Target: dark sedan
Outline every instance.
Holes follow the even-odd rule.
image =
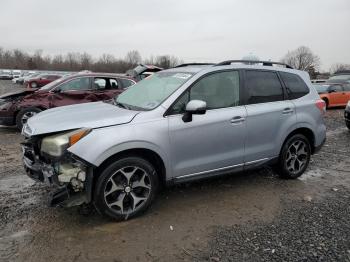
[[[46,85],[40,89],[36,88],[28,88],[21,91],[0,96],[0,125],[11,126],[16,125],[20,130],[30,117],[44,110],[61,106],[90,102],[103,101],[110,100],[121,93],[128,87],[136,83],[134,79],[125,76],[113,74],[93,73],[77,73],[79,74],[70,75],[56,80]]]
[[[350,130],[350,100],[349,100],[345,109],[344,115],[345,119],[345,123],[348,129]]]

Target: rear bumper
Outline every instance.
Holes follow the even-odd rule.
[[[325,137],[321,144],[317,146],[314,148],[314,153],[313,151],[314,154],[320,151],[324,144],[325,144],[326,140],[326,139]]]
[[[0,125],[9,126],[15,125],[15,122],[13,117],[1,117],[0,115]]]

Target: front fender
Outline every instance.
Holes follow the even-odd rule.
[[[158,154],[163,161],[168,175],[170,175],[170,166],[168,154],[169,142],[167,126],[158,125],[153,129],[152,125],[143,126],[127,125],[118,126],[95,129],[85,137],[68,149],[68,151],[97,167],[101,165],[105,160],[114,155],[123,151],[133,149],[148,149]]]

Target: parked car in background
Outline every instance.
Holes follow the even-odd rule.
[[[326,128],[323,118],[325,104],[312,86],[307,73],[289,68],[272,67],[273,62],[254,61],[254,65],[238,64],[238,61],[227,61],[214,65],[186,65],[158,72],[134,85],[118,96],[114,103],[91,103],[48,110],[30,118],[22,131],[26,139],[23,145],[23,160],[26,172],[31,178],[57,186],[57,191],[52,194],[51,205],[55,206],[59,204],[69,206],[92,202],[101,214],[121,221],[139,215],[150,206],[161,184],[178,183],[246,170],[267,164],[274,164],[282,178],[294,179],[302,175],[308,166],[312,154],[321,148],[326,138]]]
[[[143,79],[148,77],[156,72],[163,70],[164,69],[153,65],[149,65],[141,64],[139,65],[133,69],[127,71],[126,74],[127,76],[131,77],[136,80],[139,81]]]
[[[324,83],[328,80],[326,79],[311,79],[311,83],[316,83],[314,84],[320,83]]]
[[[15,78],[19,78],[21,75],[21,70],[12,70],[12,77]]]
[[[51,108],[68,105],[90,102],[110,100],[121,93],[128,87],[136,83],[133,79],[127,77],[114,74],[90,73],[81,73],[60,78],[48,84],[40,89],[36,88],[29,88],[22,91],[6,94],[0,97],[0,125],[5,125],[10,126],[15,124],[20,130],[28,119],[39,112]]]
[[[350,70],[342,70],[344,71],[339,71],[337,72],[326,81],[326,83],[350,83]]]
[[[0,70],[0,79],[7,80],[8,80],[12,79],[12,75],[11,70],[9,70],[3,69],[5,70]]]
[[[344,115],[345,121],[345,123],[348,129],[350,130],[350,100],[349,100],[345,109]]]
[[[30,81],[33,77],[33,79],[38,77],[43,73],[37,72],[33,72],[35,73],[30,73],[24,76],[23,81],[22,85],[23,84],[25,86],[27,86],[28,81]]]
[[[62,77],[61,75],[51,74],[42,74],[35,78],[31,78],[31,79],[27,81],[26,87],[31,88],[43,87],[44,86],[51,82],[52,82]]]
[[[350,100],[350,83],[329,83],[327,84],[320,84],[314,85],[315,88],[319,94],[322,100],[324,100],[327,108],[333,107],[346,106],[347,102]]]

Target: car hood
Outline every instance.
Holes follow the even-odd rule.
[[[94,102],[88,103],[60,107],[44,111],[36,115],[29,119],[27,124],[24,129],[24,132],[28,135],[38,135],[69,130],[81,128],[94,128],[110,126],[128,123],[140,112],[136,111],[133,111],[120,108],[112,104],[101,102]]]
[[[0,96],[0,99],[10,99],[22,96],[27,96],[25,95],[31,94],[38,90],[37,88],[30,88],[22,90],[15,92],[7,93],[3,95]]]

